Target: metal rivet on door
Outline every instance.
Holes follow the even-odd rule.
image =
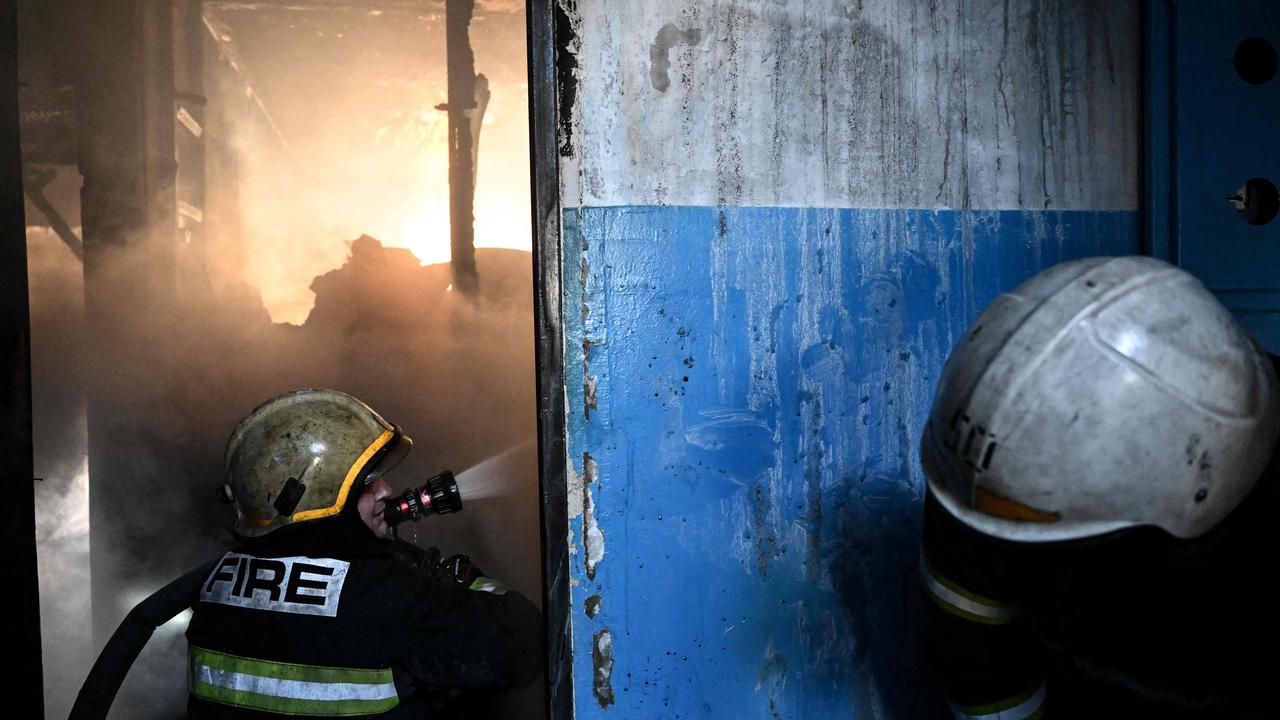
[[[1268,40],[1258,37],[1251,37],[1244,40],[1238,45],[1232,60],[1233,65],[1241,78],[1250,84],[1259,85],[1266,83],[1274,77],[1276,73],[1279,60],[1275,47]]]
[[[1244,182],[1234,195],[1227,198],[1242,218],[1251,225],[1263,225],[1272,221],[1280,210],[1280,190],[1268,180],[1263,178],[1252,178]]]

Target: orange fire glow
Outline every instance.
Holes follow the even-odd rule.
[[[344,264],[349,242],[367,233],[387,246],[409,248],[424,266],[450,261],[447,116],[435,106],[446,101],[442,56],[411,72],[389,69],[376,46],[350,50],[325,45],[326,51],[346,53],[342,78],[320,83],[307,68],[257,62],[260,75],[270,66],[274,84],[261,93],[288,140],[286,150],[271,138],[246,132],[238,140],[244,164],[239,174],[239,210],[243,218],[242,238],[226,272],[257,288],[274,322],[304,323],[314,303],[311,280]],[[490,73],[490,97],[479,138],[473,231],[477,248],[531,249],[527,89],[523,74],[524,48],[505,41],[486,46],[483,23],[473,27],[478,71]],[[429,45],[442,55],[443,46]]]
[[[346,242],[367,233],[386,245],[410,249],[423,265],[450,262],[448,167],[445,113],[432,110],[396,118],[378,128],[362,154],[309,156],[303,182],[282,176],[275,168],[261,167],[252,173],[241,196],[253,240],[246,249],[245,280],[259,289],[274,322],[304,323],[315,298],[309,289],[312,278],[341,266],[346,257]],[[508,248],[528,251],[531,247],[527,131],[524,94],[503,108],[490,104],[480,141],[474,215],[476,248]],[[504,122],[498,111],[513,114],[518,121]],[[279,189],[288,187],[286,197],[280,197]]]

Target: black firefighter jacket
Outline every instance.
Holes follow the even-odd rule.
[[[1280,622],[1269,575],[1276,541],[1274,516],[1280,497],[1280,476],[1275,458],[1255,489],[1223,523],[1200,538],[1182,541],[1152,527],[1130,529],[1093,539],[1052,543],[1013,543],[988,537],[958,522],[930,493],[925,502],[922,578],[926,596],[925,652],[931,674],[951,705],[954,717],[999,720],[1154,718],[1162,720],[1251,720],[1276,716],[1274,651],[1280,644]]]
[[[99,658],[78,698],[71,718],[104,717],[125,673],[153,629],[189,605],[194,611],[187,631],[189,718],[278,718],[282,716],[424,718],[442,697],[459,690],[513,687],[528,681],[540,671],[541,615],[530,601],[483,576],[467,587],[424,571],[405,553],[405,546],[375,538],[356,518],[344,516],[299,526],[241,546],[162,589],[132,611]]]

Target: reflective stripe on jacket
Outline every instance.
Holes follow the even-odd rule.
[[[430,576],[398,555],[391,543],[376,539],[362,526],[337,517],[238,548],[217,562],[202,586],[187,633],[189,644],[189,714],[190,718],[343,717],[421,718],[442,691],[511,687],[533,678],[541,667],[541,615],[533,604],[516,592],[496,593],[497,584],[487,580],[474,590]]]

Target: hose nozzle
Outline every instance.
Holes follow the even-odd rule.
[[[427,480],[423,486],[406,490],[402,496],[394,500],[387,501],[384,508],[383,517],[388,526],[394,526],[407,520],[415,521],[427,515],[453,513],[462,510],[462,499],[453,473],[447,470]]]

